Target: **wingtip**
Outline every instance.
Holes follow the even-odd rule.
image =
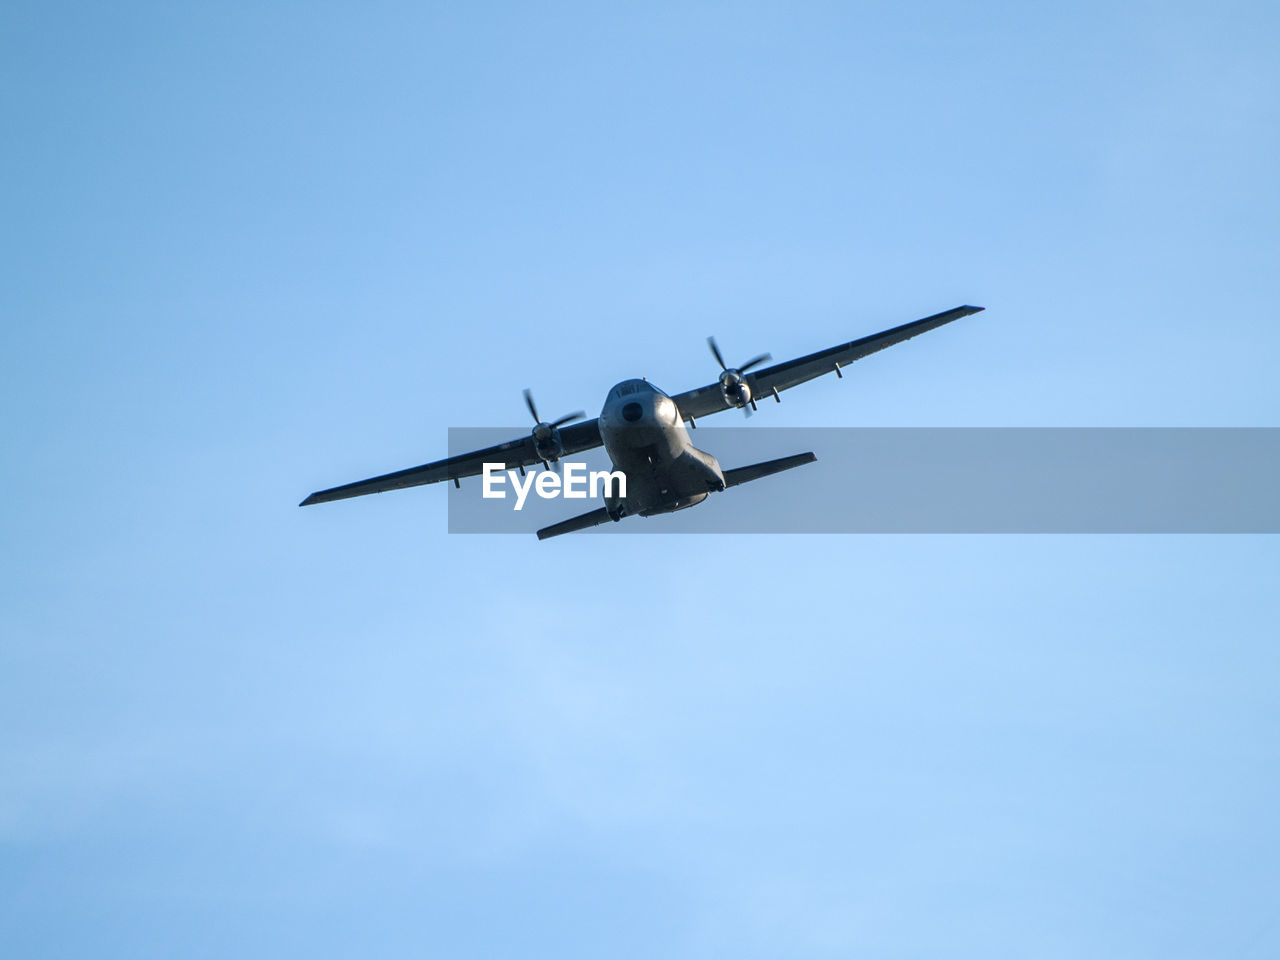
[[[317,502],[316,494],[311,494],[297,505],[300,507],[311,505]]]

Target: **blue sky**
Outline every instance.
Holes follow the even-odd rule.
[[[13,4],[0,13],[0,217],[5,485],[0,524],[0,939],[20,956],[826,956],[1263,957],[1277,950],[1277,545],[1273,537],[582,537],[552,541],[445,535],[445,491],[424,489],[298,511],[308,491],[435,458],[451,426],[525,426],[520,389],[532,386],[543,412],[596,411],[610,384],[636,375],[677,391],[712,379],[707,333],[733,357],[796,355],[969,301],[988,310],[797,391],[757,420],[772,426],[1275,426],[1280,125],[1275,5],[1242,4],[573,6],[256,4],[216,6]]]

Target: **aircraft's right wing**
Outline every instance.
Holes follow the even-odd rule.
[[[481,450],[313,493],[301,502],[302,506],[461,478],[481,475],[484,463],[501,463],[507,469],[528,466],[541,462],[530,434],[521,438]],[[597,419],[561,427],[559,433],[565,456],[596,447],[602,443]]]
[[[775,391],[781,391],[829,373],[871,354],[961,318],[982,311],[982,307],[965,305],[850,342],[746,374],[744,378],[757,402],[768,397]],[[673,397],[685,420],[702,417],[730,408],[717,382]]]

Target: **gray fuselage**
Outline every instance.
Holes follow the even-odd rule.
[[[676,404],[668,395],[643,379],[631,379],[617,384],[609,392],[599,418],[599,427],[604,446],[614,466],[627,476],[625,498],[606,497],[605,506],[612,514],[646,516],[675,511],[701,502],[711,492],[725,489],[724,475],[715,457],[694,447]]]

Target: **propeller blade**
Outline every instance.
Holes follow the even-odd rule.
[[[721,355],[714,337],[709,336],[707,339],[712,353],[715,358],[723,370],[727,370],[728,369]]]
[[[569,422],[585,418],[585,411],[578,411],[564,416],[550,423],[551,428],[557,428]]]
[[[757,365],[768,361],[772,359],[770,353],[764,353],[750,360],[746,363],[741,365],[738,369],[741,373]]]
[[[753,410],[750,405],[745,405],[741,407],[744,414],[744,418],[749,419],[753,414]]]
[[[523,392],[524,398],[528,408],[534,420],[535,424],[541,422],[534,403],[530,389],[526,388]]]

